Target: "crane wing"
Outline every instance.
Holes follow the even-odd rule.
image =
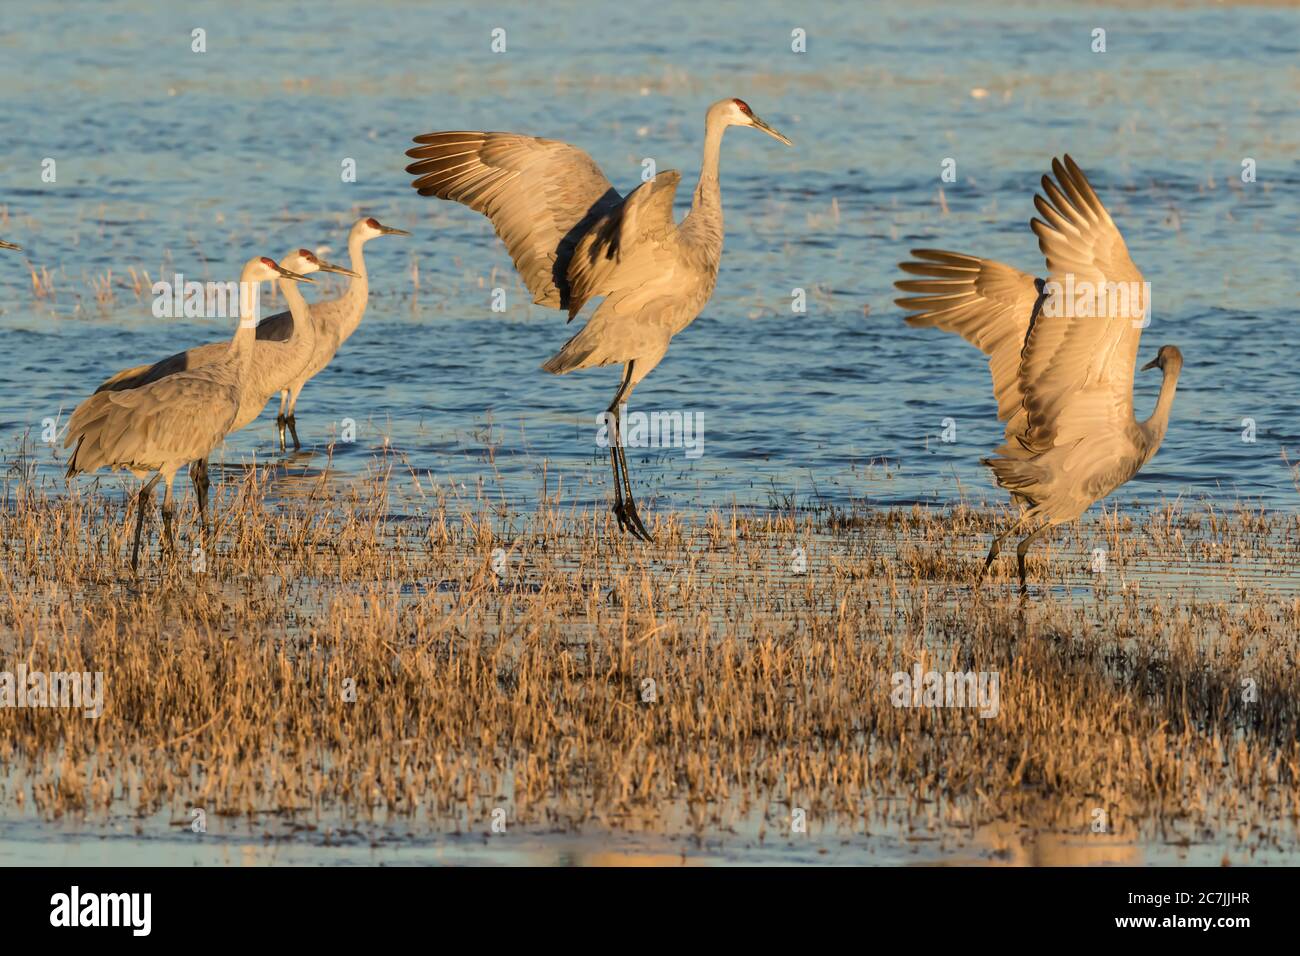
[[[1063,163],[1053,159],[1055,181],[1044,175],[1042,185],[1047,197],[1035,196],[1035,206],[1043,218],[1030,221],[1050,271],[1049,294],[1026,337],[1019,375],[1028,422],[1021,444],[1035,455],[1089,437],[1096,439],[1109,432],[1119,439],[1133,426],[1132,393],[1134,367],[1148,298],[1142,275],[1131,260],[1123,238],[1080,168],[1067,154]]]
[[[681,173],[668,169],[638,187],[594,224],[579,241],[569,265],[570,300],[568,306],[570,321],[593,298],[608,294],[618,288],[632,288],[640,284],[639,278],[663,275],[666,269],[671,267],[673,238],[677,228],[673,208]]]
[[[559,141],[500,132],[448,131],[418,135],[406,155],[416,160],[405,168],[416,177],[412,184],[421,194],[459,202],[489,217],[536,303],[556,308],[569,307],[568,267],[574,248],[591,224],[620,201],[619,195],[594,161],[584,151]]]
[[[256,328],[255,336],[257,341],[287,342],[292,338],[294,329],[294,320],[291,312],[287,310],[267,317],[260,320]]]
[[[68,472],[92,471],[99,467],[137,464],[156,467],[160,461],[203,458],[220,442],[239,411],[235,389],[212,380],[201,373],[173,375],[137,388],[96,392],[75,410],[69,422],[65,445],[78,444]]]
[[[1035,310],[1041,300],[1040,280],[996,261],[939,250],[915,249],[911,253],[919,260],[900,263],[902,271],[927,278],[895,281],[897,289],[920,294],[895,300],[899,306],[917,313],[906,317],[907,324],[917,327],[934,327],[958,334],[988,356],[1000,420],[1007,421],[1006,441],[1024,432],[1026,422],[1019,376],[1022,350]]]
[[[221,359],[229,350],[229,340],[198,346],[150,364],[142,365],[120,371],[101,384],[95,392],[135,389],[186,370],[199,367]]]

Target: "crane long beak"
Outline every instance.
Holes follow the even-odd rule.
[[[329,263],[318,259],[319,267],[321,271],[340,274],[355,278],[360,278],[359,274],[350,269]]]
[[[315,280],[303,275],[294,272],[277,265],[276,269],[282,277],[295,281],[313,283]]]
[[[392,227],[382,226],[381,229],[381,233],[385,235],[395,235],[407,237],[413,235],[408,231]]]
[[[1159,367],[1159,356],[1146,364],[1142,366],[1140,370],[1144,371]]]
[[[20,252],[24,250],[18,245],[1,240],[0,240],[0,249],[6,249]]]
[[[788,146],[794,147],[793,142],[784,135],[755,115],[752,120],[754,126]]]

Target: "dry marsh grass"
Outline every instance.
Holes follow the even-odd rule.
[[[130,525],[122,501],[90,486],[52,497],[20,479],[4,486],[0,523],[0,670],[104,671],[106,711],[96,720],[69,709],[0,709],[0,807],[43,817],[202,808],[215,815],[388,820],[434,832],[486,831],[496,807],[517,827],[788,836],[793,808],[806,812],[810,830],[841,834],[945,834],[1027,827],[1098,840],[1227,841],[1240,852],[1295,851],[1300,810],[1300,598],[1296,515],[1173,505],[1140,516],[1108,510],[1034,556],[1034,598],[1019,600],[1010,561],[981,587],[973,582],[990,531],[1007,517],[982,510],[656,514],[652,547],[617,538],[605,506],[546,497],[536,511],[504,518],[498,502],[450,497],[392,468],[340,489],[324,473],[290,478],[273,468],[230,473],[221,484],[203,573],[196,573],[188,506],[178,555],[151,553],[138,580],[126,570]],[[998,673],[1001,709],[990,719],[971,708],[898,708],[891,703],[891,674],[922,669]],[[1092,576],[1087,560],[1096,546],[1108,548],[1108,571]],[[793,549],[804,548],[806,573],[793,571]],[[1092,832],[1100,809],[1108,830]]]

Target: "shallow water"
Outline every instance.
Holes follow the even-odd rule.
[[[684,173],[677,214],[685,214],[698,167],[704,107],[721,96],[738,95],[797,143],[793,151],[746,129],[728,133],[722,171],[728,233],[716,295],[634,397],[633,408],[703,415],[703,455],[659,448],[630,456],[648,513],[723,505],[1002,502],[979,458],[1002,440],[984,359],[961,339],[905,326],[891,286],[909,247],[936,246],[988,255],[1041,274],[1042,260],[1028,226],[1034,190],[1053,157],[1069,151],[1089,173],[1152,287],[1156,312],[1140,354],[1176,342],[1187,358],[1169,433],[1157,459],[1110,501],[1126,508],[1163,499],[1257,500],[1271,509],[1295,510],[1300,439],[1300,391],[1294,386],[1295,260],[1300,16],[1295,10],[1181,7],[1101,9],[1031,3],[900,4],[656,3],[652,27],[637,4],[508,4],[480,9],[375,0],[364,8],[323,0],[303,12],[279,5],[190,4],[184,12],[139,2],[6,9],[0,36],[0,237],[23,244],[25,254],[0,253],[0,454],[57,490],[66,454],[41,442],[42,420],[66,417],[112,371],[229,334],[225,320],[155,320],[128,271],[227,280],[250,255],[329,245],[340,260],[349,223],[364,213],[416,234],[367,246],[372,295],[364,324],[299,401],[305,477],[275,485],[285,503],[311,492],[327,460],[337,483],[371,473],[394,451],[429,487],[532,509],[543,487],[566,505],[606,507],[608,466],[594,423],[618,384],[615,368],[553,378],[538,368],[573,332],[559,313],[531,306],[487,220],[466,209],[415,195],[403,170],[412,135],[442,128],[506,129],[566,139],[588,150],[622,192],[638,184],[644,157]],[[407,840],[372,848],[369,836],[326,849],[315,837],[265,842],[259,829],[182,841],[169,821],[48,826],[25,819],[0,824],[5,862],[387,862],[586,862],[600,854],[691,861],[1219,862],[1224,848],[1145,841],[1096,859],[1006,848],[1006,836],[961,847],[820,836],[812,849],[744,837],[713,844],[618,835]],[[1238,585],[1222,569],[1193,563],[1135,568],[1142,586],[1231,595]],[[227,442],[219,456],[230,469],[276,458],[273,410]],[[1152,408],[1160,376],[1137,375],[1138,415]],[[1277,568],[1241,572],[1290,593],[1296,578]],[[346,417],[357,421],[357,440],[325,450]],[[54,295],[34,296],[28,267],[50,273]],[[1079,600],[1091,600],[1084,548],[1077,551]],[[792,28],[807,30],[808,53],[789,52]],[[807,290],[808,314],[791,314],[792,289]],[[1258,183],[1240,182],[1242,158],[1258,162]],[[507,29],[507,53],[489,52],[494,27]],[[207,29],[208,53],[190,52],[194,28]],[[1089,51],[1094,28],[1107,30],[1108,53]],[[940,184],[940,164],[955,158],[958,182]],[[57,161],[57,183],[40,181],[42,159]],[[491,289],[506,289],[507,312],[491,311]],[[340,181],[343,159],[357,160],[357,182]],[[956,422],[956,442],[940,440],[946,418]],[[93,288],[111,271],[111,297]]]
[[[414,833],[400,824],[388,827],[366,823],[308,825],[279,820],[210,821],[206,833],[193,833],[187,813],[142,819],[132,816],[99,821],[36,826],[29,822],[0,820],[0,863],[7,865],[119,866],[128,852],[133,866],[238,865],[429,865],[632,866],[877,865],[1218,866],[1225,860],[1238,865],[1295,865],[1295,856],[1265,845],[1252,848],[1228,839],[1190,839],[1173,827],[1153,840],[1036,830],[1005,823],[934,835],[917,832],[821,832],[815,829],[806,834],[712,833],[706,836],[671,836],[613,831],[492,833],[486,824],[466,832],[433,836]]]
[[[3,235],[28,249],[0,260],[0,446],[10,456],[24,433],[40,444],[42,419],[67,414],[111,371],[200,341],[227,337],[226,320],[156,320],[129,287],[128,269],[226,280],[248,255],[325,244],[342,253],[346,225],[363,209],[416,234],[367,246],[373,293],[364,325],[300,400],[300,431],[318,448],[350,417],[359,424],[356,444],[335,446],[334,466],[359,472],[386,440],[416,467],[471,483],[486,474],[522,505],[534,495],[545,463],[549,480],[603,503],[606,466],[593,422],[618,383],[614,368],[553,378],[537,368],[571,333],[560,313],[530,306],[486,220],[458,206],[416,196],[402,170],[411,135],[437,128],[502,128],[560,137],[585,147],[623,191],[638,183],[642,157],[685,171],[678,212],[684,214],[698,166],[704,106],[721,95],[740,95],[798,144],[793,151],[747,129],[728,133],[722,164],[728,236],[715,298],[634,396],[633,409],[696,412],[704,419],[704,455],[650,448],[632,463],[657,507],[768,503],[774,495],[890,503],[1002,498],[977,460],[1001,441],[986,367],[979,353],[955,337],[905,327],[892,300],[897,261],[918,244],[974,251],[1042,270],[1028,222],[1038,177],[1066,150],[1089,171],[1152,286],[1156,313],[1141,354],[1176,341],[1187,356],[1172,425],[1161,453],[1117,498],[1248,497],[1294,507],[1297,489],[1281,454],[1300,459],[1300,398],[1283,355],[1299,314],[1292,289],[1297,147],[1297,12],[1246,8],[1091,10],[1012,4],[811,5],[791,14],[780,4],[657,4],[654,31],[642,28],[643,9],[609,3],[594,31],[571,29],[580,5],[509,5],[490,14],[377,1],[360,18],[342,3],[319,2],[305,20],[285,7],[204,5],[186,14],[141,3],[75,5],[61,15],[10,9],[0,30]],[[272,456],[274,410],[225,445],[227,463]],[[55,297],[33,299],[26,262],[53,274]],[[1153,405],[1159,374],[1137,376],[1138,414]],[[101,307],[88,282],[111,269],[115,300]],[[940,162],[955,158],[959,182],[943,186],[948,213],[938,205]],[[40,446],[40,474],[56,483],[60,461]],[[791,315],[791,289],[808,290],[808,315]],[[808,53],[789,52],[792,27],[808,31]],[[1091,29],[1107,29],[1108,53],[1089,52]],[[507,53],[488,52],[493,27],[507,29]],[[1244,156],[1258,161],[1259,182],[1240,184]],[[194,27],[208,30],[208,53],[189,51]],[[57,160],[57,184],[39,181],[42,158]],[[344,157],[357,160],[357,183],[339,181]],[[490,292],[506,288],[508,312],[491,312]],[[956,442],[940,441],[945,417],[956,421]],[[1242,442],[1243,418],[1255,419],[1256,442]]]

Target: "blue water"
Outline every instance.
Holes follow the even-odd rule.
[[[1041,275],[1042,261],[1027,225],[1039,176],[1066,150],[1088,171],[1152,286],[1156,315],[1142,342],[1142,362],[1171,341],[1187,358],[1170,430],[1158,457],[1115,498],[1122,503],[1188,496],[1296,507],[1297,485],[1284,459],[1300,460],[1300,390],[1296,386],[1295,260],[1300,16],[1295,10],[1202,7],[1107,10],[1068,4],[689,3],[472,5],[319,0],[309,5],[92,3],[4,7],[0,34],[0,237],[23,244],[25,255],[0,254],[0,452],[9,464],[26,441],[41,482],[60,489],[63,452],[40,443],[42,419],[66,415],[112,371],[230,334],[224,320],[155,320],[127,273],[232,280],[246,257],[326,244],[342,259],[346,227],[364,213],[416,234],[369,244],[372,299],[361,329],[303,393],[297,418],[305,442],[319,449],[344,417],[358,421],[358,441],[335,447],[333,465],[344,476],[361,472],[386,442],[419,470],[471,483],[482,476],[523,509],[534,502],[543,471],[583,501],[605,502],[608,469],[593,422],[618,385],[613,367],[554,378],[537,368],[573,331],[561,314],[530,305],[486,219],[464,208],[414,194],[403,168],[412,135],[445,128],[504,129],[564,139],[587,149],[623,192],[639,183],[643,158],[685,172],[678,213],[684,215],[698,168],[704,108],[734,94],[796,142],[791,150],[751,130],[733,129],[725,139],[722,178],[728,237],[714,299],[635,394],[633,409],[702,413],[705,453],[694,460],[676,448],[633,456],[633,472],[655,511],[736,502],[764,506],[777,495],[879,504],[1004,499],[978,461],[1002,439],[983,356],[956,337],[906,327],[893,301],[897,262],[915,245],[987,254]],[[224,446],[226,464],[273,456],[274,409]],[[1139,416],[1153,405],[1160,374],[1141,374],[1136,385]],[[27,264],[53,276],[54,297],[34,297]],[[97,301],[91,282],[112,272],[113,301]],[[791,314],[793,288],[808,290],[808,314]],[[956,159],[958,182],[940,184],[941,161]],[[1258,182],[1240,183],[1242,158],[1257,161]],[[507,289],[507,312],[490,310],[494,286]],[[807,31],[807,53],[790,51],[792,29]],[[958,424],[955,444],[938,440],[946,417]],[[1091,52],[1093,29],[1106,29],[1107,53]],[[191,52],[193,29],[206,29],[207,53]],[[506,29],[506,53],[490,52],[495,27]],[[43,159],[57,161],[57,182],[41,182]],[[356,160],[357,182],[341,181],[343,159]],[[1256,441],[1243,442],[1243,418],[1256,421]]]

